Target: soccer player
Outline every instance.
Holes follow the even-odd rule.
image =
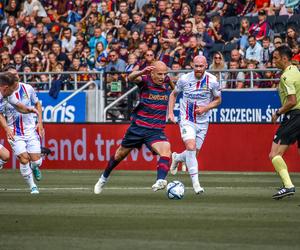
[[[32,172],[37,181],[41,180],[42,177],[39,168],[42,165],[40,138],[44,136],[44,132],[42,120],[42,108],[34,90],[30,85],[19,82],[19,78],[16,70],[12,69],[9,69],[15,82],[15,92],[7,100],[17,99],[19,103],[21,103],[26,106],[31,106],[33,103],[38,113],[38,124],[35,123],[35,114],[22,114],[18,112],[13,105],[7,104],[4,109],[4,113],[7,123],[4,123],[4,127],[9,142],[20,163],[20,171],[23,177],[29,186],[32,194],[38,194],[39,192],[37,187],[34,182]]]
[[[169,120],[175,123],[175,119],[173,111],[177,96],[179,92],[183,92],[183,99],[180,103],[180,126],[181,136],[184,142],[186,150],[179,154],[173,151],[172,158],[172,163],[170,169],[171,174],[176,174],[177,168],[179,162],[185,162],[192,181],[194,191],[197,194],[203,193],[204,189],[200,185],[198,173],[198,163],[196,157],[204,141],[208,128],[209,122],[210,110],[218,106],[221,102],[221,95],[220,86],[215,76],[207,72],[206,73],[207,63],[205,56],[196,56],[193,60],[193,71],[189,73],[182,75],[177,82],[175,88],[172,92],[169,99]]]
[[[133,112],[131,124],[126,133],[122,141],[121,145],[111,157],[105,170],[94,187],[94,194],[100,194],[108,179],[112,170],[129,154],[132,149],[139,148],[144,144],[154,153],[158,154],[160,157],[157,164],[157,179],[152,188],[155,191],[165,188],[167,184],[166,178],[169,168],[171,152],[168,140],[164,133],[164,129],[166,122],[166,118],[169,95],[173,87],[173,84],[167,74],[167,66],[162,62],[158,61],[140,71],[134,71],[128,76],[128,80],[136,82],[140,90],[140,103]]]
[[[272,197],[274,199],[280,199],[287,196],[293,195],[295,192],[295,187],[292,182],[289,175],[287,166],[283,158],[284,153],[286,152],[290,145],[294,144],[297,140],[298,144],[298,151],[300,155],[300,73],[297,67],[291,64],[292,52],[287,46],[280,46],[274,50],[273,57],[276,67],[283,70],[278,88],[282,106],[272,116],[272,121],[275,123],[278,118],[282,115],[284,115],[283,119],[275,135],[269,156],[276,171],[279,175],[282,181],[283,185]]]

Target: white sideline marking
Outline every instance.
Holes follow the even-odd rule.
[[[85,190],[93,190],[93,189],[92,185],[90,188],[84,187],[45,187],[39,188],[39,190],[44,191],[65,191],[80,190],[84,191]],[[275,187],[267,186],[265,187],[208,187],[204,189],[216,189],[220,190],[233,189],[260,189],[264,188],[266,189],[273,188]],[[105,190],[152,190],[151,187],[105,187]],[[23,191],[27,191],[30,189],[28,188],[0,188],[0,192],[6,192]],[[190,187],[185,187],[185,189],[191,190],[194,188]]]

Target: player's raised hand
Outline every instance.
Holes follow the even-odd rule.
[[[197,106],[195,110],[196,114],[201,115],[209,111],[209,108],[205,106]]]
[[[145,67],[142,71],[142,74],[148,74],[155,69],[155,66],[149,66]]]

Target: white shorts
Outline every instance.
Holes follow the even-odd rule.
[[[0,145],[0,150],[4,147],[1,143]]]
[[[209,123],[204,123],[198,124],[188,121],[184,121],[180,122],[180,128],[182,140],[185,141],[190,139],[194,139],[196,142],[196,147],[198,150],[201,149],[203,143],[207,133],[208,129]]]
[[[16,155],[21,155],[19,154],[27,152],[30,153],[41,153],[41,146],[40,139],[37,133],[36,132],[28,136],[14,136],[15,141],[9,140],[8,140],[12,148],[12,149]]]

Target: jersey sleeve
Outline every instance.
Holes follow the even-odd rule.
[[[213,80],[212,80],[210,84],[211,84],[211,87],[212,93],[214,97],[218,97],[221,96],[221,88],[219,82],[215,79]]]
[[[182,75],[178,80],[175,86],[175,90],[174,88],[175,92],[179,93],[177,92],[182,92],[184,88],[184,87],[185,82]]]
[[[296,94],[295,81],[293,77],[291,76],[283,76],[283,81],[282,81],[284,86],[286,90],[287,95],[292,95]]]
[[[28,90],[31,102],[31,103],[35,105],[39,100],[35,91],[32,86],[28,85]]]
[[[9,96],[7,100],[8,100],[9,103],[13,105],[17,105],[19,102],[19,101],[14,93],[13,94]]]

